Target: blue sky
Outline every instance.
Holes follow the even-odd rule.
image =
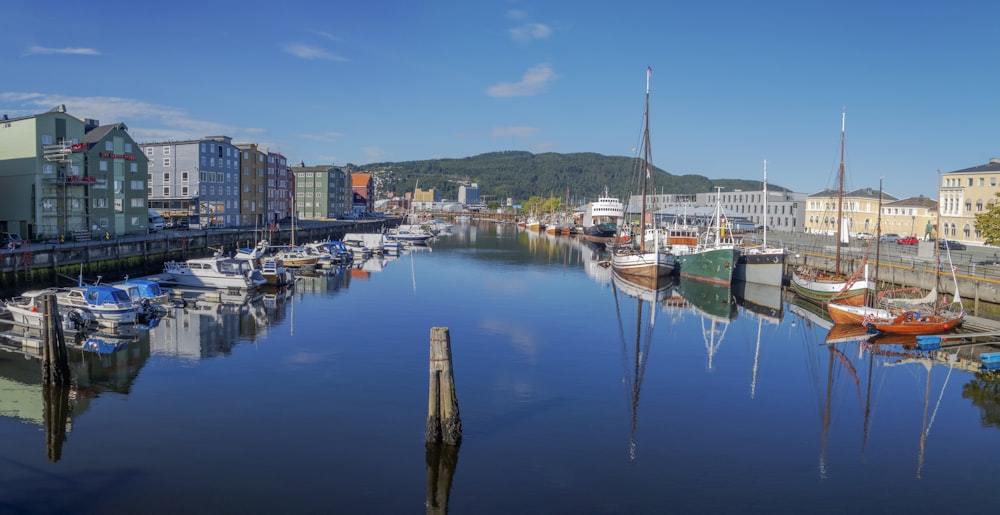
[[[834,185],[839,162],[841,110],[846,108],[846,180],[848,187],[879,187],[898,197],[936,196],[937,174],[979,165],[1000,154],[997,118],[1000,44],[993,27],[1000,14],[1000,3],[981,1],[665,1],[404,1],[344,2],[176,1],[150,4],[113,0],[92,4],[7,0],[1,4],[0,113],[16,117],[40,113],[63,103],[74,117],[126,123],[138,142],[224,134],[239,142],[257,142],[282,153],[295,163],[338,165],[470,156],[499,149],[632,156],[641,125],[647,67],[651,67],[651,126],[653,163],[671,173],[760,180],[766,159],[769,182],[809,194]]]

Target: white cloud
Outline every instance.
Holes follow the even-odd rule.
[[[503,127],[495,127],[491,132],[491,137],[496,138],[518,137],[523,138],[529,137],[537,133],[538,129],[534,127],[522,126],[507,126]]]
[[[509,33],[514,41],[522,43],[537,39],[543,39],[547,38],[551,35],[552,31],[550,27],[541,23],[526,23],[526,24],[509,29]]]
[[[548,84],[557,78],[557,76],[552,68],[550,64],[539,64],[529,69],[522,77],[520,82],[510,83],[502,83],[489,87],[486,91],[487,95],[495,97],[505,97],[532,96],[543,92]]]
[[[337,132],[325,132],[327,133],[311,134],[300,134],[296,136],[299,138],[313,141],[322,142],[332,142],[342,137],[344,134]]]
[[[131,136],[139,142],[152,141],[198,139],[211,135],[227,135],[236,140],[256,139],[268,132],[264,129],[251,127],[239,127],[195,118],[185,110],[122,97],[77,97],[53,94],[16,92],[0,92],[0,102],[15,104],[22,110],[34,114],[46,112],[60,105],[66,105],[68,114],[81,119],[96,119],[103,123],[124,122],[129,127]]]
[[[380,162],[384,161],[389,154],[386,150],[378,146],[371,145],[373,146],[366,146],[361,149],[367,159],[371,162]]]
[[[348,61],[348,59],[338,55],[329,52],[321,48],[299,43],[289,43],[282,47],[285,52],[302,59],[311,60],[328,60],[342,62]]]
[[[101,55],[101,52],[92,48],[75,48],[71,47],[63,48],[53,48],[38,46],[31,46],[26,51],[24,55],[45,55],[58,54],[81,55]]]

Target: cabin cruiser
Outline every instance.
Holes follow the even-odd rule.
[[[182,262],[170,261],[164,264],[164,273],[168,275],[172,282],[180,285],[199,288],[233,289],[248,290],[255,289],[266,282],[260,271],[253,266],[250,260],[230,258],[217,254],[213,257],[201,258],[193,258]]]

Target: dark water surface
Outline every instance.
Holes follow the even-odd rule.
[[[573,238],[530,235],[511,226],[462,225],[427,249],[331,276],[304,277],[292,294],[270,296],[245,306],[205,304],[178,311],[114,354],[72,353],[76,385],[64,396],[43,393],[37,360],[0,350],[0,513],[423,513],[468,513],[993,512],[991,495],[1000,476],[1000,412],[994,387],[977,379],[970,359],[975,351],[964,350],[954,363],[887,342],[877,346],[829,333],[829,325],[771,291],[739,292],[749,298],[778,299],[776,309],[761,315],[730,302],[729,291],[684,282],[662,292],[653,310],[594,262],[592,250]],[[465,437],[457,453],[439,458],[424,446],[430,328],[448,326]]]

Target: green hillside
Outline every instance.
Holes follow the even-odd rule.
[[[566,198],[568,189],[571,202],[578,203],[594,199],[607,189],[612,195],[624,198],[639,191],[641,176],[638,159],[620,156],[606,156],[594,153],[576,153],[568,154],[552,153],[534,154],[524,151],[503,151],[456,159],[434,159],[418,161],[376,163],[363,166],[347,165],[348,171],[361,171],[375,174],[381,192],[394,192],[398,195],[413,190],[418,181],[421,189],[440,189],[442,199],[457,199],[459,185],[478,182],[481,194],[498,199],[512,198],[517,202],[536,196]],[[673,175],[656,167],[651,175],[656,193],[692,194],[713,191],[715,187],[722,187],[723,191],[744,190],[761,190],[761,180],[725,179],[711,179],[698,175]],[[780,190],[785,188],[769,185],[769,189]]]

